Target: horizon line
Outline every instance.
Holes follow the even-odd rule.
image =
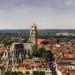
[[[55,29],[51,28],[52,29],[48,28],[44,29],[46,28],[39,28],[36,30],[75,30],[75,29],[71,28],[72,29],[68,28],[66,28],[62,29],[64,28],[61,29],[57,28],[59,29],[55,28],[57,29],[53,28]],[[27,28],[28,29],[0,29],[1,30],[31,30]]]

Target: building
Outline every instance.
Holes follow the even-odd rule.
[[[22,62],[25,57],[26,52],[25,54],[25,52],[23,43],[13,43],[11,47],[10,54],[10,56],[13,58],[11,59],[18,63]]]
[[[31,43],[22,43],[24,44],[24,48],[26,52],[26,54],[32,56],[33,52],[33,44]]]
[[[36,53],[37,51],[37,27],[34,23],[31,27],[30,32],[30,36],[28,42],[32,43],[34,46],[33,50],[35,50],[32,52]]]

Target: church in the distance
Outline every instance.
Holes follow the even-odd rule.
[[[9,52],[3,54],[2,58],[5,60],[6,64],[5,71],[9,70],[8,69],[8,65],[11,64],[12,68],[12,71],[16,70],[15,69],[16,64],[22,63],[25,58],[28,58],[34,56],[32,55],[37,53],[37,27],[34,23],[31,27],[30,31],[30,35],[28,39],[28,42],[24,43],[20,42],[16,42],[11,45],[10,50]]]
[[[31,26],[29,39],[28,42],[33,44],[33,53],[36,53],[37,51],[37,27],[34,22],[32,26]]]

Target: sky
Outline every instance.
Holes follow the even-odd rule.
[[[0,29],[29,29],[32,24],[35,23],[39,29],[75,29],[75,0],[0,0]]]

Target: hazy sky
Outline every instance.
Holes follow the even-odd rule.
[[[0,29],[21,29],[30,28],[30,27],[34,21],[38,27],[39,28],[55,29],[65,29],[63,28],[68,29],[66,28],[71,29],[69,28],[74,29],[75,29],[75,0],[0,0]]]

